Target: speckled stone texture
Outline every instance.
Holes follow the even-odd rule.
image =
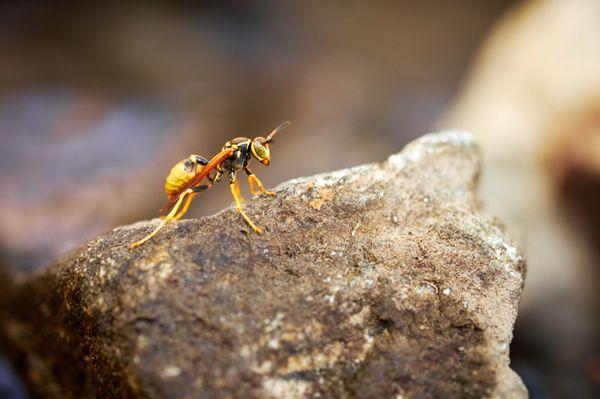
[[[478,147],[469,134],[452,131],[424,136],[384,162],[286,182],[276,189],[277,197],[256,197],[245,203],[247,213],[266,231],[262,236],[252,233],[232,207],[210,217],[173,223],[144,246],[133,251],[126,245],[148,233],[159,220],[121,227],[89,243],[72,256],[33,276],[4,283],[11,299],[3,306],[2,333],[5,346],[36,393],[58,398],[107,397],[192,398],[292,398],[315,397],[367,398],[518,398],[528,396],[519,378],[510,370],[508,352],[524,280],[525,264],[521,253],[495,220],[479,214],[475,190],[480,163]]]

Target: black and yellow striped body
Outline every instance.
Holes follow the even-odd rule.
[[[219,172],[230,171],[235,171],[242,168],[247,164],[251,157],[250,147],[252,142],[251,139],[243,137],[239,137],[225,143],[221,150],[231,149],[230,148],[235,150],[234,154],[223,162],[218,168]]]
[[[253,158],[267,167],[270,163],[270,154],[269,145],[276,134],[291,123],[285,122],[271,132],[267,137],[256,137],[252,139],[244,137],[239,137],[225,143],[221,151],[208,161],[201,156],[193,155],[175,164],[171,169],[165,181],[165,190],[169,200],[162,210],[164,214],[163,220],[152,232],[142,239],[131,244],[132,248],[138,247],[152,238],[171,220],[179,220],[187,211],[196,194],[208,189],[219,182],[224,175],[229,175],[229,185],[237,210],[248,224],[259,235],[263,230],[253,222],[244,211],[242,207],[243,198],[236,175],[239,169],[243,169],[247,175],[251,193],[275,196],[274,192],[267,190],[249,167],[249,163]],[[211,176],[213,169],[216,173]]]
[[[174,165],[167,176],[165,183],[165,191],[170,200],[181,193],[181,188],[191,180],[197,173],[201,171],[206,163],[206,160],[202,157],[195,155],[193,155],[181,161]]]

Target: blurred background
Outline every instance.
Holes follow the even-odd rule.
[[[165,200],[163,181],[172,164],[192,153],[212,157],[230,137],[263,135],[284,120],[294,121],[273,146],[271,167],[254,169],[268,187],[288,179],[385,159],[409,141],[429,131],[454,127],[466,129],[478,136],[484,155],[481,195],[484,212],[498,216],[527,249],[529,272],[511,352],[512,366],[525,381],[532,398],[600,397],[600,0],[475,0],[317,1],[290,2],[270,1],[132,2],[3,2],[0,6],[0,134],[0,265],[5,278],[15,280],[48,264],[96,236],[119,225],[154,217]],[[189,217],[215,213],[232,202],[226,186],[217,186],[194,202]],[[0,360],[0,398],[28,398],[7,360]],[[18,358],[12,365],[23,368]]]

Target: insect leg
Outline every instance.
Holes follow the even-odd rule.
[[[188,189],[179,195],[179,197],[176,203],[173,207],[169,214],[165,216],[161,222],[156,228],[155,230],[142,239],[138,241],[131,244],[130,245],[131,248],[136,248],[143,244],[147,241],[152,238],[163,228],[165,224],[171,220],[176,216],[181,205],[186,196],[193,193],[193,189]]]
[[[183,205],[180,211],[174,216],[173,215],[173,220],[179,220],[187,211],[195,195],[196,194],[192,193],[187,196]]]
[[[235,201],[236,210],[241,214],[244,219],[248,224],[256,233],[261,234],[262,230],[252,222],[245,212],[243,211],[241,201],[238,195],[238,190],[236,190],[236,185],[237,181],[236,176],[234,171],[230,173],[229,183],[230,189]]]
[[[234,180],[234,188],[236,192],[236,196],[238,197],[241,202],[244,202],[245,200],[241,192],[239,184],[239,181],[236,177]]]
[[[277,195],[275,193],[266,189],[265,188],[262,183],[256,176],[249,168],[248,166],[245,166],[245,171],[247,174],[250,187],[250,190],[253,195],[260,194],[264,193],[273,196]],[[258,187],[258,190],[255,188]]]
[[[219,171],[218,170],[214,177],[212,177],[209,175],[208,174],[207,178],[213,186],[214,185],[218,183],[219,183],[222,178],[223,174],[223,172]]]
[[[192,201],[196,194],[205,190],[209,188],[209,186],[207,185],[201,185],[203,186],[199,186],[191,188],[193,192],[187,195],[185,202],[183,206],[179,212],[172,218],[175,220],[179,220],[187,212]]]

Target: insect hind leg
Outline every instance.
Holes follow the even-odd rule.
[[[183,206],[179,212],[171,219],[176,220],[178,220],[185,215],[185,214],[188,210],[190,206],[192,201],[197,193],[201,192],[209,188],[209,186],[207,185],[201,185],[203,186],[199,186],[191,188],[193,192],[188,194],[186,198]]]
[[[178,211],[182,204],[185,198],[190,194],[194,193],[194,189],[188,189],[179,195],[179,197],[176,203],[168,214],[164,218],[158,226],[152,232],[142,239],[130,244],[130,248],[136,248],[140,246],[152,238],[163,228],[165,224],[174,219],[177,214],[178,216]]]

